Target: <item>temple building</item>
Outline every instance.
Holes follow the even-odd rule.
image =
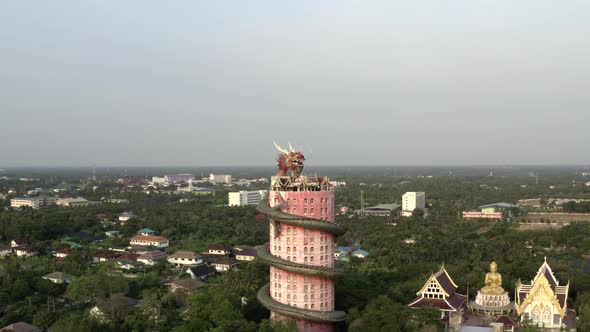
[[[257,207],[258,211],[266,215],[270,222],[270,242],[257,248],[258,257],[270,265],[270,283],[260,289],[257,296],[260,302],[271,311],[271,317],[279,320],[290,319],[295,320],[298,331],[329,332],[334,331],[336,323],[345,320],[345,312],[335,310],[334,295],[334,279],[344,273],[336,268],[334,256],[335,237],[346,232],[343,227],[334,223],[335,213],[335,193],[328,179],[324,177],[309,177],[302,175],[304,156],[290,146],[288,150],[275,145],[280,152],[278,159],[278,174],[272,177],[268,199],[263,200]]]
[[[546,329],[554,329],[559,330],[563,327],[571,329],[575,329],[575,311],[567,309],[567,302],[569,287],[569,280],[567,286],[559,285],[559,281],[555,277],[551,268],[548,264],[545,257],[545,260],[538,272],[530,284],[524,284],[519,281],[517,282],[515,294],[515,308],[517,313],[520,318],[521,323],[527,321],[533,324]]]
[[[497,270],[497,264],[493,261],[490,265],[490,271],[486,274],[484,282],[485,286],[478,291],[475,301],[469,302],[468,306],[470,311],[477,314],[496,317],[511,314],[514,309],[514,303],[511,302],[507,291],[502,288],[502,276]]]
[[[466,296],[455,292],[458,287],[451,278],[443,265],[439,271],[431,275],[424,285],[421,290],[417,292],[417,297],[408,305],[413,308],[432,308],[439,309],[443,319],[448,319],[448,313],[460,311],[466,302]]]

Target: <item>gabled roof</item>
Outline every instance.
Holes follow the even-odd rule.
[[[38,327],[24,322],[18,322],[6,326],[0,329],[0,331],[4,331],[23,332],[40,332],[41,328]]]
[[[256,257],[257,255],[257,250],[252,248],[248,248],[237,252],[236,253],[235,255],[238,256],[251,256]]]
[[[113,261],[117,262],[127,260],[135,262],[141,255],[139,254],[133,253],[129,253],[118,257]]]
[[[187,273],[191,274],[198,278],[202,278],[216,273],[216,269],[212,266],[205,264],[199,264],[199,265],[187,268]]]
[[[360,255],[365,256],[369,255],[369,252],[366,251],[361,249],[358,249],[352,252],[353,255],[357,254]]]
[[[555,305],[557,305],[560,311],[559,313],[562,318],[567,314],[567,301],[569,289],[569,283],[564,286],[560,286],[551,269],[547,262],[545,257],[544,263],[542,264],[533,280],[527,285],[518,281],[516,287],[516,300],[515,307],[520,315],[537,295],[538,294],[547,294],[551,297],[555,296],[552,301]]]
[[[16,242],[16,245],[20,246],[24,246],[29,245],[29,243],[28,239],[24,238],[18,238],[20,239],[15,239],[10,242]]]
[[[172,281],[168,283],[165,284],[168,286],[174,286],[189,291],[194,291],[203,287],[207,286],[207,284],[198,279],[184,278],[186,279],[177,279]]]
[[[209,250],[219,250],[230,251],[230,248],[226,246],[223,244],[219,244],[209,247]]]
[[[140,230],[136,233],[139,234],[156,234],[157,232],[151,229],[147,228],[144,228]]]
[[[545,256],[544,262],[539,269],[531,284],[534,284],[536,280],[541,276],[539,275],[544,275],[550,283],[551,287],[555,290],[555,287],[559,285],[559,282],[555,277],[551,268],[548,264]]]
[[[152,235],[137,235],[132,238],[131,237],[131,241],[146,241],[163,242],[168,241],[168,239],[164,237]]]
[[[153,251],[147,252],[140,256],[138,259],[147,260],[154,260],[163,259],[169,256],[168,255],[168,254],[158,250]]]
[[[65,254],[69,255],[72,251],[69,247],[66,247],[64,248],[57,251],[56,250],[56,254]]]
[[[193,259],[197,259],[201,256],[197,254],[198,253],[187,251],[178,251],[176,252],[169,257],[172,258],[176,258]]]
[[[409,305],[410,307],[417,308],[433,308],[438,309],[444,311],[455,311],[462,307],[466,300],[466,296],[460,294],[454,293],[452,296],[446,299],[442,298],[437,299],[433,298],[427,298],[420,296],[416,297]]]

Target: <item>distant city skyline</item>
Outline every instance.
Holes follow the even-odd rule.
[[[587,18],[590,3],[581,1],[462,1],[452,2],[340,1],[281,3],[271,1],[223,2],[178,1],[173,3],[135,1],[83,3],[76,1],[38,3],[8,2],[0,5],[0,141],[0,169],[18,166],[98,166],[263,166],[273,162],[276,155],[273,140],[285,146],[289,141],[302,150],[310,166],[467,165],[590,165],[586,145],[589,140],[590,100],[585,88],[590,85],[590,22]]]

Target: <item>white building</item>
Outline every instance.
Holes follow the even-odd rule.
[[[402,197],[402,216],[409,217],[407,216],[412,216],[413,211],[418,208],[419,209],[424,209],[426,200],[425,199],[425,192],[406,192]]]
[[[227,184],[231,184],[232,180],[232,176],[230,175],[220,175],[210,174],[209,179],[210,182],[217,184],[223,184],[221,183]]]
[[[130,245],[135,246],[150,246],[160,248],[164,248],[169,246],[169,240],[165,238],[160,236],[150,235],[137,235],[130,239]]]
[[[58,206],[71,207],[80,207],[87,206],[90,204],[88,200],[82,197],[77,197],[79,198],[62,198],[58,199],[56,203]]]
[[[14,208],[29,207],[35,209],[39,209],[50,205],[55,203],[55,197],[49,196],[37,196],[35,197],[27,197],[15,198],[11,199],[11,207]]]
[[[262,199],[268,194],[268,190],[260,190],[256,191],[248,191],[230,192],[228,193],[229,205],[232,206],[240,206],[255,205],[259,204]]]
[[[186,251],[177,251],[177,252],[167,257],[167,261],[172,264],[176,266],[194,266],[203,263],[201,256],[194,252]]]

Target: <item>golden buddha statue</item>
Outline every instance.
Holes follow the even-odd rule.
[[[504,289],[501,287],[502,281],[501,274],[497,272],[497,265],[494,261],[490,265],[490,272],[487,273],[485,277],[485,286],[479,291],[483,294],[490,295],[501,295],[505,293]]]

